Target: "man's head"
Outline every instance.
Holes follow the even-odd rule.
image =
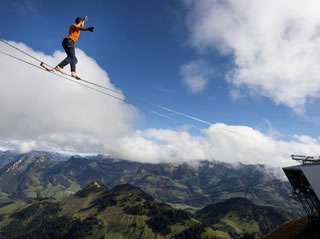
[[[80,24],[81,27],[85,26],[84,25],[85,19],[80,17],[77,17],[75,20],[76,24]]]

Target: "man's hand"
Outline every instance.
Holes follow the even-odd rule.
[[[88,27],[87,30],[91,32],[94,32],[94,27]]]

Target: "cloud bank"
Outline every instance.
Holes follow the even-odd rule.
[[[220,161],[231,163],[236,163],[241,162],[247,164],[264,164],[276,167],[288,166],[294,164],[290,157],[291,154],[308,155],[317,155],[320,149],[320,140],[306,136],[292,135],[288,141],[278,140],[273,137],[262,133],[250,127],[244,126],[231,126],[220,123],[217,123],[202,131],[202,136],[194,136],[186,131],[181,131],[165,129],[151,129],[144,131],[138,131],[133,135],[123,138],[119,141],[113,142],[113,148],[118,150],[112,153],[122,158],[135,158],[140,161],[147,162],[179,162],[193,162],[201,160]],[[154,140],[162,143],[155,143],[151,140]]]
[[[282,104],[287,106],[299,113],[303,113],[307,103],[320,98],[320,69],[319,65],[320,59],[320,16],[319,12],[320,2],[316,0],[311,0],[306,2],[298,0],[284,0],[280,1],[274,0],[263,1],[247,0],[232,0],[228,1],[212,0],[184,0],[188,10],[188,26],[190,30],[190,42],[200,53],[212,49],[218,49],[223,54],[233,56],[234,66],[225,78],[234,88],[232,95],[239,97],[239,93],[246,94],[255,94],[262,95],[271,99],[277,104]]]
[[[273,166],[283,166],[293,164],[289,154],[300,154],[317,155],[320,150],[320,140],[306,136],[292,135],[288,141],[277,140],[274,133],[269,135],[247,126],[233,126],[217,123],[202,131],[199,136],[192,135],[187,130],[161,129],[136,130],[134,124],[140,114],[138,110],[127,104],[110,98],[63,79],[11,59],[0,54],[1,75],[0,100],[0,150],[5,148],[14,149],[24,152],[34,149],[40,150],[61,151],[79,153],[103,153],[129,160],[153,163],[165,162],[178,163],[205,160],[216,160],[231,163],[254,163],[267,164]],[[86,79],[113,89],[117,89],[111,82],[106,72],[91,58],[78,48],[77,55],[79,60],[78,73]],[[10,42],[20,48],[52,65],[56,64],[66,56],[63,52],[57,51],[50,55],[35,51],[21,43]],[[1,45],[0,49],[12,54],[27,58],[7,47]],[[66,73],[70,70],[65,68]]]
[[[2,55],[0,55],[1,70],[0,105],[1,116],[0,121],[0,140],[9,142],[9,144],[17,147],[23,152],[35,146],[42,147],[53,146],[65,150],[84,151],[93,150],[100,152],[104,148],[94,147],[99,142],[104,142],[105,138],[113,138],[125,135],[132,131],[132,123],[138,115],[137,110],[129,105],[113,99],[61,78]],[[84,78],[112,89],[117,90],[110,81],[106,72],[98,66],[96,62],[82,51],[77,48],[78,66],[78,73]],[[58,51],[49,56],[34,50],[21,43],[9,42],[51,65],[56,65],[65,57],[65,53]],[[36,64],[40,64],[2,43],[1,50],[20,57]],[[64,72],[70,72],[69,67],[65,67]]]

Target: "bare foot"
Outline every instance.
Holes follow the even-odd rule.
[[[71,76],[77,79],[78,80],[82,79],[74,72],[71,72]]]
[[[61,72],[62,73],[63,73],[62,68],[57,65],[54,69],[57,71]]]
[[[54,69],[51,69],[47,67],[44,63],[45,62],[41,62],[40,67],[41,65],[44,69],[45,67],[45,71],[46,70],[49,72],[53,72]]]

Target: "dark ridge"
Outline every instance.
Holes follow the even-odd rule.
[[[166,235],[170,233],[171,232],[170,227],[170,226],[175,224],[184,223],[184,221],[189,219],[191,218],[191,214],[185,211],[181,210],[176,210],[165,204],[161,204],[149,205],[147,203],[148,209],[147,215],[151,218],[150,219],[146,221],[147,225],[151,228],[153,232],[158,233],[162,235]]]
[[[267,234],[283,223],[294,218],[292,215],[284,210],[267,206],[262,206],[256,205],[249,200],[242,198],[231,198],[231,199],[221,202],[207,206],[200,210],[195,213],[195,216],[201,220],[211,225],[214,224],[219,223],[221,218],[225,216],[229,213],[233,213],[243,220],[247,222],[252,220],[258,223],[261,235],[265,235]],[[248,234],[247,237],[253,236]]]
[[[114,194],[113,194],[109,192],[106,192],[99,196],[99,198],[92,202],[92,207],[96,207],[100,212],[107,208],[107,207],[111,207],[117,205],[117,201]]]
[[[39,203],[35,203],[15,213],[10,216],[11,218],[15,218],[19,220],[23,220],[27,219],[37,213],[40,208],[40,204]]]
[[[214,217],[219,215],[220,214],[225,214],[231,211],[234,211],[241,217],[253,216],[256,220],[259,213],[265,216],[266,212],[271,211],[276,214],[281,215],[282,213],[288,215],[292,217],[289,213],[281,209],[267,206],[260,206],[253,203],[249,200],[244,198],[232,198],[225,201],[214,204],[209,205],[198,211],[197,211],[195,215],[201,215],[205,214],[208,217]]]
[[[230,211],[234,211],[239,212],[240,216],[245,217],[248,212],[248,208],[251,208],[255,206],[250,200],[244,198],[240,198],[236,197],[238,198],[232,198],[225,201],[220,202],[213,204],[211,204],[196,212],[196,215],[206,214],[209,217],[214,217],[219,215],[220,214],[225,214],[229,212]]]
[[[174,239],[190,239],[188,238],[197,239],[201,239],[201,234],[205,232],[206,230],[206,226],[202,224],[196,224],[187,229],[188,230],[183,231],[174,237]]]
[[[11,215],[10,217],[13,218],[20,220],[25,220],[40,213],[44,213],[45,215],[49,215],[58,213],[60,209],[59,207],[59,203],[54,202],[42,201],[33,204]]]
[[[127,191],[125,192],[136,190],[138,189],[139,191],[140,189],[130,184],[121,184],[119,185],[118,185],[112,188],[112,190],[110,190],[114,193],[121,192]]]
[[[25,238],[32,238],[36,239],[49,238],[85,238],[91,234],[94,225],[98,225],[98,220],[95,218],[89,217],[83,220],[83,221],[66,216],[60,217],[52,217],[54,218],[46,217],[36,218],[30,225]]]
[[[93,181],[93,182],[84,187],[83,189],[75,193],[75,196],[80,197],[87,197],[89,194],[94,193],[105,191],[109,191],[103,184],[97,181]]]
[[[122,185],[118,185],[113,188],[112,188],[111,192],[114,193],[131,192],[137,195],[147,201],[152,201],[155,199],[152,196],[146,193],[139,188],[134,186],[130,184],[120,184]]]

